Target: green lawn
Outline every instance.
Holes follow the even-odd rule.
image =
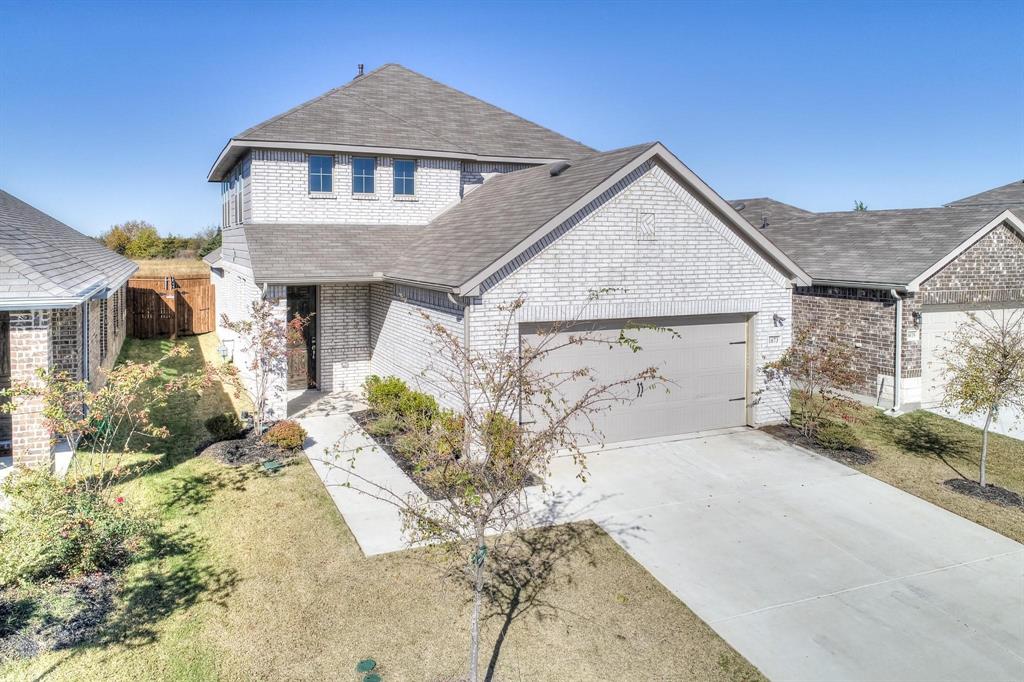
[[[981,430],[925,411],[919,411],[893,418],[871,408],[858,406],[852,411],[858,419],[852,426],[867,448],[878,455],[875,461],[857,469],[1018,541],[1024,542],[1024,514],[1021,510],[1004,507],[957,493],[943,485],[944,481],[958,477],[977,481],[981,442]],[[987,470],[988,482],[1024,494],[1024,442],[997,434],[990,434],[990,446]]]
[[[166,461],[124,485],[129,503],[149,506],[158,513],[168,538],[160,553],[127,569],[112,618],[95,642],[13,663],[0,670],[5,679],[91,680],[353,679],[355,662],[368,655],[379,660],[384,680],[456,680],[466,665],[468,607],[466,590],[441,578],[442,565],[425,549],[365,559],[313,470],[303,458],[271,478],[251,468],[234,469],[191,453],[204,416],[229,408],[233,398],[222,390],[207,390],[199,400],[179,401],[156,416],[171,425],[177,436],[161,446]],[[564,679],[569,680],[639,679],[762,680],[761,675],[595,525],[576,525],[531,533],[524,537],[524,564],[494,585],[499,596],[485,624],[483,665],[494,658],[496,680]],[[160,354],[160,342],[129,342],[123,357],[150,358]],[[212,359],[217,341],[209,335],[186,340]]]

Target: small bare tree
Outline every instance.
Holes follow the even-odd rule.
[[[805,439],[812,440],[829,415],[837,413],[853,402],[845,395],[854,387],[857,377],[852,368],[853,353],[851,348],[841,340],[835,337],[816,339],[806,330],[798,330],[795,335],[793,343],[778,359],[763,366],[762,371],[765,377],[765,387],[759,394],[769,391],[782,395],[787,404],[791,404],[789,423],[800,430]]]
[[[550,369],[543,360],[568,348],[594,346],[640,352],[641,348],[628,327],[610,335],[579,324],[553,324],[534,345],[520,344],[517,316],[525,301],[521,298],[501,308],[504,317],[497,334],[501,341],[498,347],[481,351],[424,312],[423,317],[435,348],[434,361],[420,378],[433,394],[457,408],[426,419],[421,411],[405,415],[403,428],[418,446],[412,456],[415,470],[429,473],[432,488],[442,491],[443,500],[433,502],[421,495],[403,496],[355,471],[355,460],[360,448],[352,448],[346,436],[335,446],[326,463],[347,473],[346,486],[393,505],[401,512],[408,542],[442,546],[462,566],[473,593],[470,625],[469,680],[479,680],[481,609],[489,567],[515,539],[515,532],[540,521],[537,510],[531,510],[525,487],[544,482],[552,456],[559,451],[571,454],[581,479],[585,474],[585,449],[603,444],[603,436],[597,424],[599,414],[637,398],[639,384],[649,388],[667,383],[653,366],[608,382],[586,366],[563,371]]]
[[[279,396],[285,389],[281,382],[286,381],[288,359],[299,350],[298,345],[303,339],[303,330],[310,321],[312,316],[303,317],[297,314],[290,320],[283,319],[277,314],[275,302],[262,299],[251,302],[248,319],[231,320],[226,314],[222,314],[222,324],[237,335],[243,357],[243,376],[240,382],[253,404],[253,425],[256,433],[261,433],[269,417],[270,400]]]
[[[983,314],[969,313],[969,318],[952,333],[940,357],[945,366],[945,392],[943,402],[944,406],[954,408],[967,415],[984,414],[985,420],[982,432],[982,445],[979,470],[979,485],[985,487],[989,432],[992,422],[1002,410],[1015,407],[1024,412],[1024,311],[987,311]]]

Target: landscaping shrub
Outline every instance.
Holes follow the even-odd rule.
[[[814,437],[819,445],[830,450],[843,451],[852,449],[859,446],[859,441],[851,426],[843,421],[827,421],[816,429]]]
[[[367,432],[372,436],[376,438],[388,438],[402,431],[403,429],[402,421],[396,412],[388,412],[369,420],[365,426]]]
[[[295,450],[300,448],[305,441],[307,436],[305,429],[294,420],[283,420],[277,422],[267,430],[263,437],[264,442],[286,450]]]
[[[237,415],[232,412],[226,412],[224,413],[215,415],[206,420],[204,424],[207,430],[212,436],[218,440],[229,440],[238,438],[243,428],[243,424]]]
[[[463,416],[450,410],[442,410],[438,415],[432,427],[436,433],[435,449],[438,457],[442,459],[458,459],[461,454],[464,443],[465,433],[465,422]]]
[[[34,581],[52,577],[64,577],[116,568],[127,563],[150,542],[154,527],[150,519],[132,510],[120,496],[111,501],[105,493],[74,485],[43,470],[23,469],[10,476],[2,488],[10,503],[10,510],[0,516],[0,585]]]
[[[397,407],[399,415],[415,428],[428,428],[436,417],[439,411],[438,405],[434,397],[421,392],[408,390],[399,400]]]
[[[364,392],[366,400],[371,410],[377,414],[382,415],[397,411],[399,401],[409,390],[404,381],[393,376],[384,378],[376,375],[371,375],[364,381]]]

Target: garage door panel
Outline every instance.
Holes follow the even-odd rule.
[[[615,344],[626,320],[588,321],[560,329],[555,339],[540,336],[538,331],[553,328],[549,325],[522,325],[523,343],[535,346],[542,342],[562,342],[569,334],[585,332],[607,339],[612,347],[591,344],[565,347],[545,357],[537,367],[543,371],[569,372],[586,367],[594,371],[593,381],[574,381],[561,392],[568,401],[577,398],[589,387],[607,384],[632,376],[652,366],[672,383],[642,391],[633,384],[618,387],[616,395],[629,402],[616,404],[594,416],[607,442],[663,436],[742,425],[746,423],[746,319],[743,315],[684,318],[657,318],[638,322],[656,325],[662,329],[627,328],[626,333],[637,340],[642,350],[636,352]],[[525,407],[523,421],[537,420],[539,415]],[[585,423],[577,422],[576,429],[585,430]]]

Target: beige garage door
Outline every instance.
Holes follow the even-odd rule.
[[[1011,306],[976,307],[952,306],[924,306],[922,310],[922,327],[921,340],[922,362],[922,406],[927,407],[935,407],[942,403],[945,382],[944,375],[943,349],[947,346],[950,335],[962,324],[968,321],[971,313],[978,315],[984,321],[989,314],[1004,315],[1013,314],[1022,308]]]
[[[662,375],[675,382],[662,388],[641,390],[632,386],[623,390],[622,396],[632,398],[631,403],[614,403],[611,409],[595,415],[595,421],[609,443],[744,425],[746,421],[747,319],[741,315],[657,318],[636,322],[651,323],[674,333],[649,329],[629,329],[627,333],[638,340],[642,350],[635,353],[622,346],[568,346],[546,356],[540,366],[546,371],[568,372],[591,367],[597,382],[605,384],[632,376],[647,367],[656,366]],[[560,327],[556,339],[585,328],[614,342],[627,320],[599,320],[579,323],[571,328]],[[523,341],[535,347],[545,338],[537,334],[540,329],[551,329],[551,325],[524,325],[520,329]],[[578,397],[587,387],[586,381],[573,381],[565,391],[565,398]],[[537,421],[538,415],[526,406],[523,413],[524,422]],[[577,429],[589,432],[589,427],[577,422]]]

